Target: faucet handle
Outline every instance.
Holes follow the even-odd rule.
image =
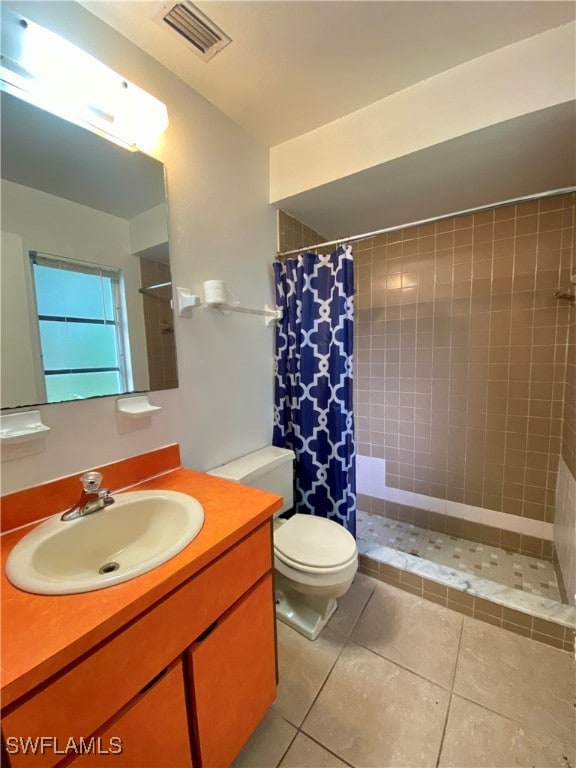
[[[101,485],[103,479],[103,475],[101,473],[94,471],[83,473],[83,475],[79,478],[82,483],[84,491],[88,493],[96,493],[99,489]]]

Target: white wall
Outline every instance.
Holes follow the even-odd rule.
[[[131,347],[131,364],[135,390],[147,390],[149,380],[142,300],[138,290],[141,284],[139,259],[131,253],[129,221],[35,189],[1,180],[2,231],[19,234],[22,242],[22,273],[29,284],[29,251],[39,251],[50,255],[109,266],[121,269],[125,280],[126,311]],[[35,311],[33,294],[29,291],[20,295],[20,300],[27,303],[28,328],[18,326],[18,335],[14,334],[13,327],[3,326],[2,343],[9,334],[13,343],[20,342],[23,347],[31,348],[36,342]],[[1,404],[15,406],[44,400],[43,396],[30,400],[10,394],[3,387]],[[6,291],[10,290],[8,275],[2,275],[2,281]],[[35,354],[38,368],[40,364],[39,354]],[[37,370],[37,378],[41,380],[41,370]]]
[[[576,605],[576,480],[572,475],[563,458],[560,456],[558,475],[556,499],[556,512],[554,526],[554,541],[559,564],[567,594],[568,602],[572,605]]]
[[[573,100],[575,91],[576,23],[571,23],[545,32],[477,58],[418,83],[346,116],[271,148],[270,200],[276,201],[331,182],[489,126]]]
[[[0,326],[1,378],[2,402],[28,404],[37,402],[40,396],[38,392],[32,338],[31,315],[26,297],[27,291],[25,269],[26,263],[21,237],[17,234],[1,231],[0,263]]]
[[[217,109],[164,68],[74,2],[25,2],[4,4],[64,36],[166,103],[171,124],[154,156],[166,164],[168,186],[171,263],[174,284],[200,291],[204,279],[224,279],[243,304],[261,306],[272,301],[271,263],[275,252],[275,211],[268,203],[269,170],[267,149],[255,141]],[[114,398],[41,407],[45,419],[52,429],[45,441],[47,451],[2,464],[4,493],[173,442],[180,442],[185,466],[203,470],[269,443],[272,430],[272,331],[260,318],[238,315],[225,316],[213,310],[201,309],[190,319],[175,319],[180,389],[156,393],[150,399],[164,408],[144,430],[120,434],[114,415]]]
[[[167,204],[163,203],[140,214],[129,220],[129,226],[131,250],[133,254],[158,245],[168,241],[168,209]]]

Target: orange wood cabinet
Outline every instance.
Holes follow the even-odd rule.
[[[193,768],[185,695],[182,662],[178,661],[152,686],[138,696],[93,738],[82,755],[72,760],[71,768],[96,768],[108,766],[115,768]]]
[[[274,624],[270,620],[270,608],[273,604],[272,576],[264,578],[222,618],[208,635],[192,646],[188,653],[188,666],[190,687],[195,715],[195,741],[200,764],[206,768],[224,768],[231,763],[273,702],[276,694]]]
[[[214,768],[231,763],[275,697],[275,674],[274,604],[271,573],[272,563],[270,526],[267,522],[180,587],[69,668],[2,711],[2,731],[10,768],[33,766],[90,766],[102,762],[122,768],[181,767]],[[22,751],[20,739],[31,739],[36,745],[43,736],[61,749],[72,738],[75,743],[103,735],[103,728],[107,737],[127,735],[126,763],[120,754],[63,758],[49,743],[34,754]],[[166,716],[178,709],[182,715],[174,724],[180,734],[175,748],[180,755],[183,742],[180,726],[183,717],[193,737],[192,753],[176,762],[158,762],[156,749],[162,749],[162,741],[153,736],[154,729],[165,730],[156,701],[166,695]],[[218,739],[229,740],[230,748],[216,750],[213,745]],[[137,757],[139,749],[150,758],[148,763]],[[142,747],[133,739],[141,731]],[[226,730],[227,723],[233,724],[233,737]],[[162,679],[157,677],[170,666],[170,670]],[[166,754],[172,746],[165,744]]]

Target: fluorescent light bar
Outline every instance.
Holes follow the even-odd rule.
[[[4,8],[2,12],[2,58],[0,64],[0,88],[76,124],[80,125],[130,149],[150,151],[168,125],[167,109],[164,104],[67,40],[18,14]]]

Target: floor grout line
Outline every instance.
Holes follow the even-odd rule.
[[[349,643],[355,645],[385,661],[398,667],[398,668],[411,674],[426,682],[436,686],[444,691],[451,693],[451,688],[429,678],[420,673],[413,670],[390,658],[367,646],[356,640],[349,639]]]
[[[330,749],[316,738],[303,731],[298,731],[328,752],[333,756],[343,763],[351,768],[355,768],[355,766]]]
[[[456,661],[451,683],[447,686],[437,682],[412,669],[411,669],[373,649],[356,639],[351,639],[352,629],[347,639],[350,642],[397,666],[401,669],[410,673],[425,681],[433,684],[446,691],[451,691],[455,676],[463,628],[463,615],[444,606],[437,607],[455,614],[462,619],[460,628],[459,639],[456,654]],[[376,582],[375,587],[371,594],[371,598],[379,584],[382,585],[387,583],[376,580],[369,576]],[[366,609],[369,601],[368,600],[363,610],[353,628],[354,628]],[[415,598],[424,602],[425,598],[414,595]],[[418,607],[415,604],[414,609]]]
[[[454,685],[456,678],[457,670],[460,657],[460,653],[461,649],[464,625],[464,620],[466,617],[462,615],[462,619],[458,644],[455,663],[452,678],[450,689],[453,693],[454,689]],[[446,610],[451,610],[450,608]]]
[[[301,723],[299,727],[302,728],[303,724],[310,713],[327,682],[331,675],[333,670],[349,641],[349,637],[340,635],[344,640],[344,642],[334,661],[330,667],[328,672],[323,682],[318,691],[311,704],[307,710]]]
[[[455,695],[454,690],[454,685],[456,677],[460,654],[464,624],[464,615],[462,617],[456,654],[454,668],[450,685],[450,695],[440,743],[436,764],[436,768],[438,768],[443,750],[444,743],[453,697]]]
[[[282,754],[279,761],[276,764],[275,768],[279,768],[279,767],[296,739],[299,732],[301,732],[297,728],[291,739],[288,745]],[[277,715],[280,717],[287,723],[293,727],[296,727],[280,715]]]
[[[460,692],[454,689],[456,678],[457,670],[460,659],[462,648],[462,639],[465,620],[472,617],[463,616],[463,620],[462,625],[458,649],[457,660],[452,683],[451,697],[455,696],[467,701],[494,714],[504,718],[525,729],[531,729],[535,732],[544,735],[549,735],[547,731],[541,730],[536,726],[522,721],[491,707],[479,702]],[[508,631],[502,628],[497,628],[501,631]]]
[[[432,753],[429,768],[440,768],[452,706],[455,705],[455,718],[459,711],[458,698],[505,720],[516,727],[534,734],[533,738],[551,735],[540,726],[517,719],[514,714],[505,714],[470,697],[459,693],[455,686],[456,681],[465,661],[466,646],[463,638],[466,616],[459,615],[461,619],[459,629],[455,655],[455,661],[448,687],[440,684],[352,638],[355,629],[365,616],[369,606],[375,597],[379,583],[384,589],[387,585],[367,574],[362,574],[362,578],[370,581],[365,584],[368,595],[356,618],[353,611],[350,617],[345,617],[343,630],[336,630],[326,627],[333,634],[329,642],[343,643],[328,666],[326,674],[316,694],[307,708],[299,725],[291,722],[283,715],[276,713],[280,719],[294,728],[294,733],[280,759],[275,765],[279,768],[298,737],[300,733],[349,768],[359,768],[356,764],[345,759],[322,741],[325,732],[323,727],[320,731],[321,736],[312,735],[305,730],[305,724],[312,711],[330,680],[336,685],[338,681],[337,665],[344,651],[357,647],[376,657],[384,660],[398,669],[403,670],[447,693],[447,707],[443,720],[439,718],[438,727],[435,732],[437,738],[441,727],[438,750],[435,760]],[[569,755],[573,745],[569,739],[556,735],[555,740]],[[455,612],[444,606],[438,606],[439,611]],[[344,628],[350,619],[349,629]],[[425,598],[416,596],[417,601]],[[352,760],[356,759],[356,755],[352,754]],[[452,629],[457,630],[457,624]],[[565,767],[570,768],[570,762]],[[500,632],[507,631],[500,628]],[[357,606],[354,600],[353,607]]]
[[[312,736],[302,729],[305,722],[328,681],[339,659],[349,642],[351,642],[350,637],[356,625],[360,620],[368,605],[376,588],[377,584],[374,584],[369,596],[362,610],[350,628],[347,634],[340,635],[345,640],[339,652],[329,670],[321,686],[306,712],[298,729],[297,733],[301,732],[308,737],[316,741]],[[328,747],[320,742],[316,742],[321,746],[334,754]],[[337,636],[339,633],[332,630]],[[342,759],[337,754],[338,759]],[[330,629],[327,624],[326,628]],[[350,764],[343,760],[348,765]]]
[[[483,703],[478,702],[469,696],[454,690],[453,689],[452,695],[474,705],[491,713],[505,719],[519,727],[525,731],[532,731],[538,734],[549,737],[551,736],[550,732],[540,728],[536,725],[515,718],[509,714],[506,714]],[[553,735],[556,740],[564,745],[571,747],[576,746],[576,742],[566,741],[559,736]],[[568,765],[566,768],[570,768]]]
[[[453,694],[454,693],[450,692],[449,700],[444,723],[437,757],[435,765],[435,768],[438,768],[440,761],[444,743],[447,727],[452,701]]]

